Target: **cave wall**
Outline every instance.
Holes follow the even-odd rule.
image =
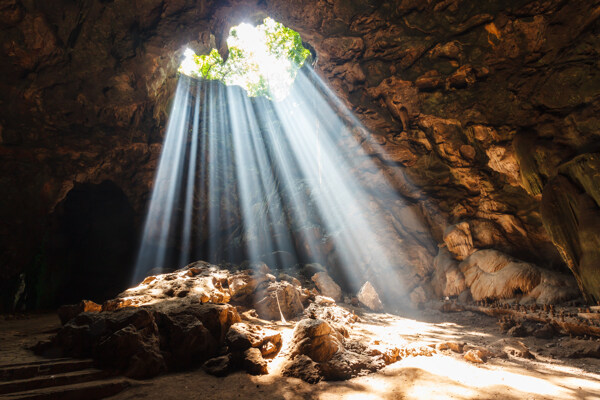
[[[268,15],[295,30],[315,49],[318,60],[315,68],[385,151],[379,158],[395,189],[410,202],[411,211],[428,224],[432,238],[461,261],[478,249],[493,248],[546,267],[571,270],[589,277],[577,279],[589,299],[597,298],[597,268],[589,252],[600,234],[598,225],[590,224],[580,233],[580,215],[593,215],[599,204],[580,201],[590,213],[571,212],[571,199],[556,211],[542,213],[540,205],[555,192],[578,191],[597,201],[588,182],[593,182],[594,168],[581,168],[575,173],[564,172],[575,157],[595,157],[600,141],[600,63],[600,4],[595,0],[425,1],[363,1],[323,0],[197,1],[191,0],[81,1],[1,0],[0,5],[0,153],[0,272],[0,280],[7,281],[27,270],[40,250],[49,216],[77,183],[98,184],[109,179],[122,189],[136,213],[138,226],[148,199],[183,47],[187,45],[202,53],[216,46],[222,53],[229,26]],[[425,282],[433,273],[433,255],[417,249],[413,267],[418,281]],[[415,231],[405,222],[407,234]],[[401,223],[402,209],[395,214]]]

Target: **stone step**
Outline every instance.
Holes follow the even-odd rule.
[[[128,388],[132,384],[127,379],[121,378],[115,378],[104,380],[81,383],[63,386],[49,387],[40,389],[21,392],[17,392],[3,395],[2,398],[8,400],[79,400],[83,399],[88,400],[94,400],[101,399],[112,396]]]
[[[85,370],[60,374],[44,375],[26,379],[9,381],[0,383],[0,394],[14,393],[49,387],[54,387],[75,384],[97,380],[104,379],[112,375],[109,372],[95,369]]]
[[[89,359],[78,360],[70,359],[57,359],[53,360],[29,363],[6,365],[0,365],[0,381],[10,381],[26,379],[44,375],[60,374],[88,369],[93,366],[93,360]]]

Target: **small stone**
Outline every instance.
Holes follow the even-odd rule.
[[[483,351],[482,351],[478,349],[474,349],[466,352],[464,355],[465,360],[466,360],[473,363],[484,363],[487,359]]]

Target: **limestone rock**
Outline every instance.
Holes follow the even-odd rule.
[[[254,375],[262,375],[268,373],[267,362],[263,358],[259,349],[254,348],[250,348],[244,351],[243,360],[243,367],[249,374]]]
[[[232,325],[227,333],[227,342],[231,350],[236,351],[244,351],[252,347],[260,350],[263,357],[275,357],[281,348],[282,344],[281,334],[279,332],[256,325],[251,325],[239,322]]]
[[[262,318],[273,320],[280,320],[282,313],[284,318],[288,319],[292,318],[300,313],[304,310],[301,299],[303,294],[299,288],[287,282],[272,282],[263,290],[256,293],[256,302],[254,305],[259,316]]]
[[[599,201],[600,195],[596,186],[598,171],[600,167],[600,156],[596,154],[586,154],[578,157],[560,167],[560,171],[568,176],[559,175],[555,177],[544,187],[541,208],[544,225],[567,265],[573,273],[581,291],[588,301],[594,303],[600,300],[600,277],[597,260],[600,256],[600,210]]]
[[[537,266],[517,260],[505,254],[495,250],[479,250],[471,255],[458,265],[464,275],[466,283],[469,288],[474,300],[493,299],[504,299],[514,297],[518,292],[527,294],[541,282],[541,272]]]
[[[342,298],[342,293],[341,289],[326,272],[320,272],[313,275],[311,279],[316,285],[318,289],[323,296],[329,297],[339,302]]]
[[[383,306],[380,299],[378,294],[375,289],[370,282],[366,281],[361,288],[357,294],[357,298],[359,302],[368,308],[374,311],[383,311]]]
[[[309,356],[314,362],[322,362],[330,360],[335,353],[343,349],[342,343],[344,338],[330,326],[327,322],[317,319],[302,319],[295,327],[292,339],[292,344],[290,353],[292,358],[301,354]]]
[[[309,357],[305,355],[297,355],[292,361],[287,363],[282,370],[282,376],[296,377],[313,384],[317,383],[323,379],[323,375],[320,368],[319,364],[315,362]]]
[[[437,255],[434,260],[434,271],[431,283],[435,294],[440,298],[452,296],[457,296],[466,289],[466,284],[464,276],[458,267],[458,262],[454,260],[448,250],[444,247],[440,247]]]
[[[478,364],[486,362],[487,358],[483,351],[477,349],[473,349],[468,351],[464,354],[464,359],[470,362],[474,363],[478,363]]]

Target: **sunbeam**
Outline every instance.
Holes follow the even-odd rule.
[[[404,305],[407,299],[404,271],[410,261],[404,251],[405,232],[400,232],[393,210],[405,207],[405,202],[386,181],[378,157],[383,150],[368,140],[365,129],[307,63],[301,69],[293,71],[294,83],[287,91],[288,95],[275,101],[263,96],[252,97],[238,80],[211,76],[212,80],[191,78],[181,75],[171,112],[134,276],[136,283],[154,268],[176,268],[198,258],[219,263],[238,263],[246,261],[255,266],[263,262],[273,269],[287,270],[309,264],[328,271],[348,292],[356,292],[367,280],[374,285],[387,304]],[[241,34],[252,31],[252,26],[242,26],[231,41],[241,45],[249,40]],[[191,53],[187,54],[181,69],[189,70]],[[260,48],[247,50],[251,55],[265,52]],[[377,193],[372,190],[372,179],[377,179]]]

